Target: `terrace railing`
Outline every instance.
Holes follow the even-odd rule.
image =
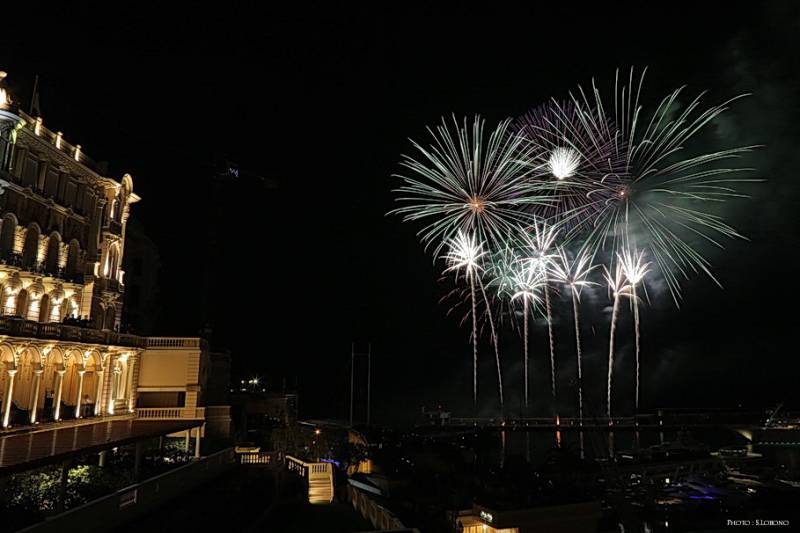
[[[0,335],[39,338],[128,347],[146,348],[148,338],[127,334],[123,334],[108,330],[99,330],[91,328],[84,328],[57,323],[42,323],[15,317],[0,316]]]

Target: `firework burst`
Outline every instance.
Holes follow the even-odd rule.
[[[610,121],[606,113],[607,107],[594,83],[588,95],[581,87],[571,99],[587,131],[599,132],[602,139],[613,139],[616,160],[624,159],[624,168],[614,180],[605,182],[589,195],[603,198],[601,208],[592,215],[591,229],[585,236],[585,249],[593,254],[603,249],[611,255],[617,250],[646,245],[676,304],[680,302],[680,283],[692,274],[702,272],[719,284],[712,274],[710,262],[702,253],[701,244],[705,241],[721,248],[720,237],[741,238],[740,234],[709,208],[732,198],[745,197],[735,189],[740,183],[758,181],[740,177],[751,169],[727,165],[752,150],[754,146],[733,147],[715,151],[689,151],[699,134],[707,130],[737,97],[704,110],[701,106],[702,94],[681,105],[682,87],[663,98],[651,113],[646,113],[640,101],[645,72],[636,80],[632,68],[626,83],[616,78],[612,103],[613,117]]]
[[[552,100],[531,110],[516,120],[514,126],[517,131],[538,148],[530,152],[532,157],[530,164],[534,167],[536,176],[550,196],[550,203],[533,206],[534,214],[565,231],[564,238],[568,240],[575,235],[579,235],[602,209],[605,202],[621,181],[625,171],[625,153],[616,143],[616,129],[610,124],[605,124],[601,127],[593,121],[587,121],[581,109],[572,101],[560,102]]]
[[[405,154],[400,164],[411,174],[398,176],[405,184],[394,191],[399,194],[398,201],[406,205],[390,212],[402,215],[404,221],[427,221],[418,235],[424,243],[435,247],[434,256],[438,255],[443,245],[460,230],[476,234],[481,241],[493,246],[499,243],[519,225],[531,222],[531,216],[525,207],[545,204],[551,201],[542,194],[542,185],[531,177],[534,170],[529,163],[538,147],[510,130],[510,120],[503,121],[486,137],[484,121],[477,115],[469,128],[466,117],[460,126],[454,116],[452,126],[443,119],[441,125],[428,130],[433,140],[428,147],[412,141],[419,154],[418,159]]]

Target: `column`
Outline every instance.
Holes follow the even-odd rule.
[[[15,369],[6,370],[9,377],[6,392],[3,399],[2,412],[2,427],[7,428],[9,425],[10,413],[13,396],[14,377],[18,371]]]
[[[191,429],[187,429],[189,430],[186,430],[185,439],[185,450],[186,454],[190,453],[190,451]]]
[[[77,396],[75,410],[75,417],[76,419],[80,418],[81,406],[82,395],[82,391],[85,369],[81,369],[77,371],[79,376],[78,383],[77,392]]]
[[[32,424],[36,423],[37,419],[38,411],[38,405],[40,388],[41,376],[44,370],[39,369],[34,371],[34,380],[32,392],[32,398],[30,402],[30,423]]]
[[[130,357],[128,360],[128,367],[127,385],[126,389],[128,394],[128,411],[133,413],[134,409],[135,390],[138,386],[138,383],[134,383],[134,373],[136,362],[136,358]]]
[[[107,451],[105,450],[100,452],[99,453],[99,457],[98,466],[102,468],[106,466]]]
[[[197,427],[196,429],[195,446],[195,450],[194,457],[195,459],[199,459],[201,455],[200,456],[201,427]]]
[[[60,416],[61,403],[63,388],[63,377],[65,373],[65,370],[57,370],[56,385],[56,389],[54,397],[54,413],[53,417],[54,421],[60,421]]]
[[[108,403],[108,414],[113,415],[115,412],[115,404],[117,391],[116,390],[116,386],[117,380],[116,376],[120,373],[118,368],[114,368],[112,372],[110,372],[111,379],[110,388],[110,395]]]
[[[102,393],[104,386],[103,377],[104,379],[104,372],[101,370],[96,371],[96,388],[94,408],[94,416],[99,416],[101,413],[101,409]]]

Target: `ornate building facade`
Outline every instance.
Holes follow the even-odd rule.
[[[89,159],[80,146],[68,143],[61,132],[48,131],[41,117],[32,117],[19,110],[2,84],[5,75],[0,73],[0,302],[0,424],[2,428],[75,418],[126,414],[136,416],[142,361],[147,360],[144,414],[149,417],[201,417],[203,365],[205,346],[201,339],[148,338],[119,332],[125,291],[124,257],[126,228],[132,205],[139,201],[130,174],[110,178],[104,167]]]

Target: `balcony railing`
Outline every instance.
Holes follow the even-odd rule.
[[[22,254],[14,252],[7,252],[0,256],[0,264],[18,268],[24,271],[48,277],[51,277],[74,283],[84,283],[83,274],[68,272],[63,268],[59,267],[51,268],[47,266],[45,262],[36,262],[32,264],[25,264]]]
[[[138,418],[156,420],[189,419],[201,419],[205,418],[205,408],[200,407],[196,408],[172,407],[164,408],[137,408],[136,413]]]
[[[205,347],[206,343],[205,339],[194,337],[190,337],[186,338],[182,337],[148,337],[146,340],[146,347],[149,349],[163,349],[186,348],[201,348]]]
[[[0,316],[0,334],[23,337],[29,337],[88,343],[141,348],[146,347],[147,342],[146,338],[128,334],[123,334],[112,331],[78,327],[55,323],[41,323],[24,319]]]

